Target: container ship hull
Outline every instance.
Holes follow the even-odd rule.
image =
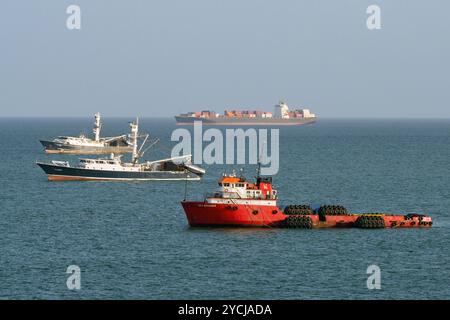
[[[278,126],[283,125],[297,125],[312,124],[317,120],[314,118],[293,118],[289,119],[275,118],[203,118],[183,116],[175,116],[176,124],[183,125],[193,125],[195,121],[201,121],[203,125],[226,125],[230,126],[237,125],[258,125],[269,126],[274,125]]]
[[[98,146],[81,146],[71,145],[54,142],[55,141],[39,140],[45,149],[45,153],[50,154],[75,154],[79,155],[94,154],[112,154],[110,153],[118,154],[129,153],[133,150],[132,146],[106,146],[102,147]]]
[[[125,171],[101,170],[96,170],[73,167],[66,167],[58,165],[37,162],[37,165],[42,168],[47,175],[49,181],[140,181],[163,180],[201,180],[200,176],[188,171],[137,171],[133,172]]]

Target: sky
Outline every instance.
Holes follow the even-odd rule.
[[[281,99],[293,107],[308,107],[321,118],[450,118],[450,0],[370,0],[288,0],[272,1],[250,0],[69,0],[42,0],[38,1],[3,0],[0,5],[0,117],[16,116],[29,117],[91,116],[98,111],[107,116],[169,117],[179,113],[197,110],[252,109],[272,111],[275,104]],[[67,7],[73,3],[81,8],[81,30],[70,30],[66,27]],[[381,9],[381,30],[368,30],[366,7],[376,3]]]

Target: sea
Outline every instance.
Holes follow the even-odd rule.
[[[187,195],[187,199],[203,199],[203,195],[217,187],[217,180],[222,173],[242,168],[247,178],[254,179],[257,166],[203,165],[207,172],[199,182],[49,182],[35,161],[68,160],[75,164],[79,156],[45,155],[38,139],[49,139],[61,135],[91,134],[93,122],[91,118],[0,118],[0,299],[339,299],[450,299],[450,120],[374,119],[319,119],[315,124],[280,128],[280,169],[273,179],[282,206],[290,204],[341,204],[351,212],[425,213],[434,219],[434,227],[425,229],[318,229],[314,230],[263,228],[190,228],[179,202]],[[174,143],[170,141],[171,133],[178,127],[173,119],[141,118],[140,129],[160,139],[160,143],[148,151],[145,159],[160,159],[169,156]],[[128,133],[130,118],[105,118],[102,135],[109,136]],[[67,284],[72,274],[66,272],[71,265],[79,266],[81,289],[70,290]],[[379,290],[369,285],[373,264],[380,269]]]

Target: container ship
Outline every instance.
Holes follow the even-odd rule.
[[[138,181],[163,180],[200,180],[206,170],[192,164],[190,155],[170,158],[140,163],[139,160],[152,145],[156,144],[159,140],[155,140],[150,146],[142,150],[149,135],[146,135],[142,145],[138,149],[138,121],[135,122],[131,123],[131,135],[130,139],[132,146],[132,155],[131,162],[125,162],[121,160],[121,156],[116,156],[113,154],[108,158],[99,158],[95,159],[83,158],[79,160],[79,164],[74,166],[66,161],[52,161],[49,163],[37,162],[37,164],[47,175],[49,181]]]
[[[82,134],[77,137],[65,136],[60,136],[50,141],[48,140],[39,140],[44,147],[45,153],[52,154],[105,154],[116,153],[114,154],[129,153],[132,151],[132,146],[127,136],[128,135],[123,135],[112,137],[107,137],[101,138],[100,135],[102,126],[100,113],[96,113],[93,131],[93,138],[89,138]]]
[[[309,205],[300,204],[287,206],[282,210],[278,205],[278,193],[272,186],[272,178],[257,176],[254,183],[249,182],[243,177],[237,177],[235,173],[231,175],[223,175],[218,182],[219,187],[217,191],[206,195],[202,201],[191,201],[183,200],[181,204],[185,212],[189,225],[195,227],[211,227],[215,226],[228,227],[270,227],[310,229],[317,228],[356,228],[369,229],[392,228],[423,228],[433,226],[431,217],[421,214],[414,213],[404,214],[382,213],[360,213],[356,214],[348,213],[345,207],[338,205],[324,205],[314,209]]]
[[[206,125],[278,125],[295,125],[310,124],[316,122],[316,114],[311,113],[310,109],[296,109],[291,111],[286,103],[280,101],[275,107],[274,113],[271,112],[248,110],[239,111],[235,110],[225,110],[223,115],[210,111],[190,112],[186,114],[182,114],[175,117],[177,124],[184,125],[192,125],[196,121],[200,121]]]

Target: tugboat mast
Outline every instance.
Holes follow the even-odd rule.
[[[100,113],[97,112],[94,116],[95,116],[94,129],[93,128],[94,140],[97,142],[101,141],[100,140],[100,133],[102,124],[101,123],[101,117]]]
[[[261,170],[261,162],[258,158],[257,169],[257,174],[256,178],[258,179],[260,178]]]
[[[258,181],[260,179],[261,171],[261,159],[263,155],[264,148],[266,143],[266,141],[264,141],[263,144],[262,148],[260,148],[260,153],[258,157],[257,168],[257,177],[256,177]]]

